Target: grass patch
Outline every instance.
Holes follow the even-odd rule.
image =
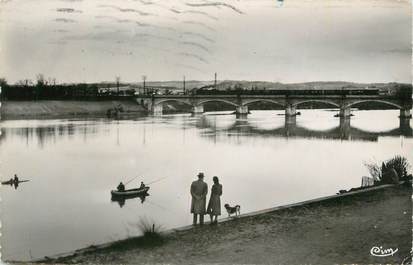
[[[104,251],[111,250],[126,250],[138,247],[143,248],[148,248],[163,245],[166,241],[165,236],[161,234],[162,227],[154,222],[151,221],[145,218],[143,218],[138,222],[137,226],[142,234],[141,236],[133,237],[113,243],[109,248]]]

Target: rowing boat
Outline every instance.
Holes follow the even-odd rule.
[[[147,193],[150,188],[151,187],[145,187],[143,188],[131,189],[123,191],[113,190],[111,192],[112,196],[116,196],[120,197],[120,196],[124,197],[138,195],[142,195]]]
[[[9,181],[4,181],[0,183],[3,185],[12,185],[16,183],[15,181],[13,180],[7,180]],[[27,182],[30,180],[19,180],[17,183]]]

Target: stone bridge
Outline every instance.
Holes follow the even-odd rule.
[[[299,95],[289,96],[287,95],[137,95],[136,102],[146,108],[151,114],[158,115],[162,114],[164,103],[175,101],[191,106],[193,113],[198,114],[204,112],[204,104],[208,102],[221,102],[233,105],[238,115],[248,115],[248,105],[257,102],[269,102],[280,106],[285,109],[285,116],[295,116],[300,105],[311,102],[319,102],[330,105],[339,109],[341,117],[349,117],[351,107],[358,103],[371,102],[377,102],[386,104],[394,107],[400,109],[400,118],[411,118],[412,99],[401,98],[389,95]]]

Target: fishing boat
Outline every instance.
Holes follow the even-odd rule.
[[[130,189],[122,191],[115,190],[111,190],[111,194],[112,196],[121,197],[126,197],[139,195],[143,195],[147,194],[147,193],[150,188],[151,187],[146,186],[142,188]]]
[[[144,203],[147,196],[149,196],[148,192],[143,194],[139,194],[120,196],[116,196],[112,195],[111,197],[111,201],[113,202],[117,202],[121,208],[124,206],[127,200],[133,200],[137,198],[139,198],[141,203],[143,204]]]
[[[17,182],[13,180],[7,180],[9,181],[4,181],[0,183],[3,185],[12,185],[17,183],[18,184],[23,182],[27,182],[30,180],[20,180]]]

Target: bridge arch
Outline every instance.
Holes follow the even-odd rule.
[[[400,105],[396,103],[390,101],[375,99],[366,99],[362,100],[357,100],[349,103],[345,105],[345,107],[350,108],[350,107],[360,103],[371,102],[375,102],[382,103],[388,105],[393,106],[399,109],[403,109],[404,108]]]
[[[243,100],[242,104],[243,106],[247,106],[254,103],[259,102],[265,102],[272,103],[276,105],[280,106],[284,108],[285,106],[285,104],[281,102],[275,100],[267,99],[252,99],[250,100]]]
[[[204,103],[213,102],[221,102],[229,104],[235,107],[236,107],[240,106],[234,102],[230,101],[231,100],[219,99],[206,99],[204,100],[200,100],[194,103],[196,104],[193,105],[198,106],[206,104]]]
[[[321,103],[333,106],[339,108],[340,108],[340,104],[336,102],[328,100],[308,99],[305,100],[297,101],[292,104],[293,106],[297,108],[298,106],[303,104],[306,103],[314,102]]]
[[[168,102],[175,102],[182,103],[191,107],[194,105],[192,103],[187,100],[175,99],[171,98],[173,99],[166,99],[158,100],[154,102],[154,105],[161,105]]]

